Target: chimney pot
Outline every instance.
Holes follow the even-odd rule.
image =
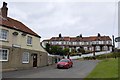
[[[3,2],[3,5],[1,9],[1,14],[3,18],[7,18],[8,8],[7,7],[7,3],[5,2]]]
[[[7,7],[7,3],[5,2],[3,2],[3,7]]]

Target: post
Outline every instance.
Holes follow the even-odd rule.
[[[94,50],[93,55],[95,58],[95,47],[97,46],[94,46]]]
[[[105,46],[106,58],[107,60],[107,47],[106,36],[104,36],[105,38]]]
[[[67,59],[70,59],[70,54],[68,52]]]
[[[120,0],[118,3],[118,37],[120,37]],[[120,40],[118,43],[118,49],[120,49]]]
[[[113,41],[112,52],[114,52],[115,44],[114,35],[112,35]]]

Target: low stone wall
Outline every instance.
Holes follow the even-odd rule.
[[[60,56],[48,56],[48,65],[51,65],[56,63],[62,59],[62,57]]]

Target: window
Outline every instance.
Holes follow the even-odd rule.
[[[83,42],[79,42],[80,46],[82,43]]]
[[[8,56],[9,50],[7,49],[0,49],[0,61],[8,61]]]
[[[60,45],[63,43],[60,41],[59,44]]]
[[[76,45],[76,42],[73,42],[73,45]]]
[[[32,45],[32,37],[28,36],[27,39],[27,43],[28,45]]]
[[[108,44],[112,44],[112,41],[108,41]]]
[[[100,46],[96,46],[96,50],[99,51],[100,51]]]
[[[3,29],[1,30],[0,31],[0,40],[7,40],[8,35],[8,31]]]
[[[22,63],[29,63],[29,53],[28,52],[24,52],[22,58]]]
[[[84,45],[87,45],[87,42],[84,41]]]
[[[66,42],[64,40],[63,44],[66,45]]]

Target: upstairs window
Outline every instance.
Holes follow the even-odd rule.
[[[32,37],[28,36],[27,39],[27,43],[28,45],[32,45]]]
[[[8,61],[8,56],[9,50],[7,49],[0,49],[0,61]]]
[[[8,31],[3,29],[1,29],[0,32],[0,40],[4,40],[7,41],[8,33]]]

